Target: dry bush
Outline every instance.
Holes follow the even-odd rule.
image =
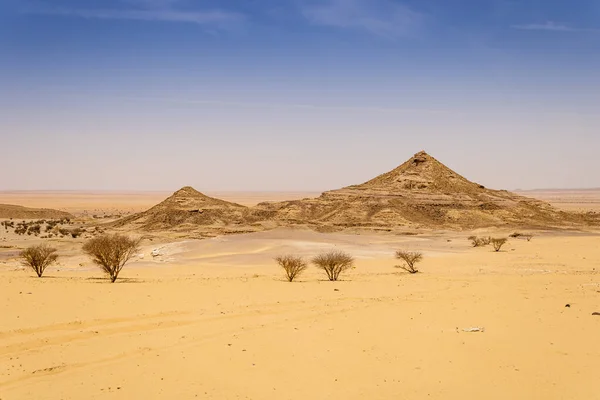
[[[41,231],[41,226],[38,224],[34,225],[29,226],[27,233],[30,235],[30,234],[39,235]]]
[[[348,254],[341,251],[329,251],[331,252],[324,253],[317,256],[312,259],[312,263],[316,265],[319,268],[325,271],[330,281],[337,281],[341,273],[353,267],[354,258]]]
[[[528,242],[532,240],[533,236],[532,234],[526,234],[522,236],[528,241]]]
[[[132,239],[126,236],[117,234],[111,235],[104,235],[93,238],[86,242],[83,246],[83,251],[91,257],[93,262],[99,266],[109,277],[111,282],[115,282],[120,272],[124,266],[138,250],[140,241],[139,239]]]
[[[285,270],[287,281],[291,282],[300,275],[307,269],[308,265],[303,258],[291,255],[277,256],[274,260]]]
[[[473,247],[477,247],[481,246],[481,242],[479,238],[476,236],[469,236],[468,239],[472,243]]]
[[[519,232],[515,232],[511,234],[508,236],[511,238],[517,238],[523,236],[523,234]]]
[[[55,249],[43,244],[29,247],[20,252],[20,256],[22,259],[22,263],[24,266],[32,268],[36,273],[38,277],[42,277],[43,274],[46,268],[57,260],[58,256]]]
[[[395,267],[401,268],[408,272],[412,274],[419,273],[418,269],[416,269],[415,264],[421,261],[423,257],[422,253],[418,252],[410,252],[400,250],[396,252],[396,258],[404,261],[407,265],[400,265]]]
[[[496,252],[499,252],[505,243],[507,243],[507,239],[505,238],[494,238],[490,240]]]
[[[473,247],[477,247],[486,246],[490,244],[493,238],[489,237],[482,237],[482,238],[475,236],[471,236],[467,238],[470,240],[473,246]]]
[[[70,231],[70,236],[71,234],[72,238],[78,238],[81,234],[85,232],[85,229],[77,228],[74,229]]]

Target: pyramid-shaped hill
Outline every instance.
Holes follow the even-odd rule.
[[[348,187],[340,190],[352,190],[375,193],[380,193],[386,195],[400,194],[406,192],[414,194],[420,192],[424,193],[469,194],[479,193],[485,188],[470,181],[453,171],[422,150],[400,166],[365,183]]]
[[[563,212],[546,203],[502,190],[490,190],[459,175],[425,152],[419,152],[397,168],[364,183],[326,192],[317,198],[277,203],[262,203],[255,207],[267,213],[281,225],[305,225],[324,230],[365,229],[387,231],[403,231],[409,228],[436,229],[453,229],[457,230],[496,226],[538,228],[578,226],[598,223],[593,216]]]
[[[174,231],[192,235],[209,236],[232,233],[250,232],[263,229],[259,226],[252,228],[247,220],[248,208],[238,204],[210,197],[188,186],[177,191],[165,200],[146,211],[123,218],[111,224],[114,228],[123,228],[145,231]]]

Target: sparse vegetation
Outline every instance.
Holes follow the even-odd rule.
[[[14,228],[14,221],[3,221],[2,224],[5,228],[5,230],[8,230],[9,226],[10,228]]]
[[[522,238],[528,241],[529,243],[533,237],[533,235],[531,234],[524,234],[519,232],[515,232],[508,236],[511,238]]]
[[[38,277],[42,277],[43,274],[46,268],[57,260],[58,256],[55,249],[46,245],[38,245],[36,246],[32,246],[27,248],[20,253],[23,265],[32,269],[35,271]]]
[[[326,272],[327,276],[330,281],[337,281],[341,273],[353,267],[354,258],[345,252],[339,251],[329,251],[331,252],[324,253],[317,256],[312,259],[312,263],[315,264],[318,268],[322,269]]]
[[[481,238],[477,236],[471,236],[467,239],[470,240],[474,248],[475,247],[480,247],[489,245],[491,243],[492,239],[491,237],[483,237]]]
[[[287,281],[291,282],[300,275],[306,270],[308,266],[302,257],[299,257],[291,255],[285,255],[283,256],[279,256],[275,258],[276,262],[285,270]]]
[[[109,277],[111,282],[115,282],[124,266],[138,250],[140,241],[139,239],[133,239],[123,235],[115,234],[111,235],[104,235],[95,237],[86,242],[83,247],[83,251],[91,257],[93,262],[99,266]]]
[[[39,235],[41,230],[41,226],[39,224],[35,224],[28,227],[27,234],[29,235],[33,234],[37,236],[38,235]]]
[[[76,228],[72,230],[71,229],[70,233],[73,239],[74,238],[78,238],[81,234],[85,232],[85,229],[77,228]]]
[[[491,238],[491,243],[493,246],[495,251],[498,252],[499,252],[504,245],[505,244],[507,243],[507,239],[505,238],[493,238],[492,240]]]
[[[70,231],[68,229],[64,228],[58,228],[58,231],[62,237],[70,235]]]
[[[396,258],[402,260],[407,265],[399,265],[395,267],[401,268],[408,272],[412,274],[418,273],[419,271],[415,266],[418,262],[422,261],[423,255],[419,252],[409,252],[400,250],[396,252]]]

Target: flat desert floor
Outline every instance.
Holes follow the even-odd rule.
[[[514,238],[497,254],[489,247],[471,248],[466,238],[470,233],[443,232],[414,236],[324,234],[305,230],[278,229],[272,231],[202,240],[165,243],[145,242],[139,256],[126,266],[116,284],[110,284],[80,251],[80,239],[51,239],[63,257],[40,280],[18,265],[17,250],[39,239],[0,235],[0,399],[325,399],[599,399],[600,338],[600,312],[600,235],[592,233],[538,232],[531,242]],[[356,266],[336,282],[325,281],[323,272],[311,266],[297,282],[287,283],[272,258],[282,252],[310,256],[332,248],[348,251],[356,257]],[[424,253],[420,274],[411,275],[397,268],[393,254],[396,249],[418,250]],[[60,208],[55,205],[8,201],[0,195],[0,202]],[[511,232],[481,231],[475,234],[506,235]]]

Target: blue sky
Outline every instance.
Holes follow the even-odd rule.
[[[600,0],[559,1],[555,0],[242,0],[0,0],[0,131],[4,148],[0,163],[0,189],[173,189],[190,184],[202,190],[323,190],[358,183],[394,167],[422,148],[469,178],[497,188],[600,187],[600,113]]]

